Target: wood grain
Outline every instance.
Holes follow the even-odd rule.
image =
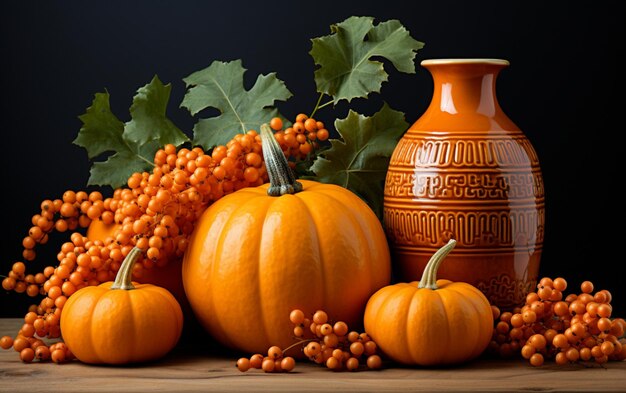
[[[213,356],[202,351],[184,348],[176,350],[160,362],[126,367],[92,366],[75,362],[59,365],[48,362],[27,364],[21,362],[17,353],[12,350],[0,350],[0,392],[199,392],[215,391],[230,392],[302,391],[313,392],[377,392],[440,391],[453,392],[488,391],[492,392],[533,391],[549,392],[558,391],[626,392],[626,362],[611,362],[604,368],[598,366],[589,368],[580,365],[558,366],[551,363],[539,368],[533,368],[521,359],[507,360],[480,359],[459,367],[434,369],[390,367],[380,371],[351,373],[345,372],[333,372],[307,362],[298,362],[294,372],[287,374],[266,374],[257,370],[241,373],[234,366],[236,355],[221,355]],[[22,323],[21,319],[0,319],[0,335],[14,335]]]

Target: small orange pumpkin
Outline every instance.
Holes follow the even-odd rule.
[[[132,267],[142,251],[135,247],[124,260],[114,282],[109,282],[96,286],[84,287],[69,297],[63,309],[60,324],[65,344],[81,362],[99,364],[122,364],[157,360],[169,352],[177,343],[181,335],[183,323],[181,307],[171,293],[163,288],[148,284],[133,284],[131,281]]]
[[[448,253],[454,248],[456,241],[451,241],[435,253],[426,266],[421,281],[395,284],[382,288],[371,297],[365,310],[364,321],[365,330],[389,358],[400,363],[411,365],[439,365],[461,363],[479,356],[486,348],[491,340],[493,329],[493,315],[489,302],[482,292],[470,284],[436,279],[437,269]]]
[[[390,256],[382,225],[369,207],[356,195],[342,187],[310,181],[296,181],[281,150],[266,124],[261,129],[263,152],[271,184],[240,190],[222,198],[207,208],[197,223],[183,260],[183,282],[188,299],[199,321],[211,335],[224,345],[251,353],[266,351],[270,345],[286,346],[292,343],[293,329],[288,317],[291,310],[297,308],[311,314],[319,309],[324,309],[332,319],[346,321],[350,326],[362,324],[362,314],[368,298],[378,289],[390,282]]]

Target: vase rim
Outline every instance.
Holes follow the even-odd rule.
[[[487,64],[505,66],[509,66],[510,64],[508,60],[492,58],[443,58],[439,59],[429,59],[421,61],[422,66],[436,65],[459,64]]]

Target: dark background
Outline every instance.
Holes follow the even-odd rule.
[[[178,106],[184,93],[182,78],[216,60],[242,59],[251,83],[259,73],[276,72],[296,96],[279,108],[291,119],[300,111],[310,112],[316,99],[309,39],[329,33],[329,25],[353,15],[372,15],[379,21],[398,18],[416,39],[427,43],[416,59],[448,57],[488,57],[508,59],[512,64],[498,79],[500,105],[528,136],[540,156],[547,194],[547,227],[540,275],[564,276],[575,290],[584,278],[614,293],[614,316],[626,316],[624,274],[624,196],[616,189],[624,181],[624,70],[617,57],[624,54],[624,2],[594,1],[579,7],[572,2],[432,1],[384,1],[263,2],[147,1],[89,3],[85,2],[13,2],[2,4],[0,48],[1,85],[2,187],[5,198],[2,221],[0,274],[6,274],[14,261],[21,259],[21,240],[29,229],[30,219],[44,198],[59,198],[66,189],[85,189],[89,165],[85,151],[71,143],[82,125],[77,117],[91,104],[94,92],[109,90],[113,112],[125,122],[134,91],[156,75],[173,86],[168,116],[188,134],[195,120]],[[433,84],[427,71],[419,66],[416,75],[398,74],[387,64],[391,76],[381,93],[393,108],[406,112],[408,122],[416,121],[429,103]],[[24,294],[0,292],[0,316],[23,316],[31,300]],[[55,262],[56,246],[27,266],[35,272]],[[319,117],[330,125],[334,116],[344,117],[345,106],[333,111],[320,112]],[[377,97],[360,109],[372,113],[381,105]]]

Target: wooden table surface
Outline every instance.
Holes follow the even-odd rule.
[[[17,353],[12,350],[0,350],[0,392],[201,392],[214,391],[237,392],[292,391],[347,392],[466,391],[539,391],[543,392],[562,391],[586,391],[593,392],[626,391],[626,362],[611,362],[604,366],[587,367],[576,364],[558,367],[552,362],[539,368],[532,367],[521,359],[504,360],[488,359],[479,359],[465,365],[451,368],[402,368],[391,365],[382,371],[344,372],[334,372],[306,361],[298,362],[294,371],[290,373],[266,374],[259,370],[252,370],[242,374],[234,366],[237,355],[230,354],[213,355],[199,344],[185,346],[174,351],[161,361],[147,365],[119,367],[86,365],[76,361],[60,365],[49,362],[25,364],[20,361]],[[0,335],[14,335],[24,321],[17,319],[0,319]]]

